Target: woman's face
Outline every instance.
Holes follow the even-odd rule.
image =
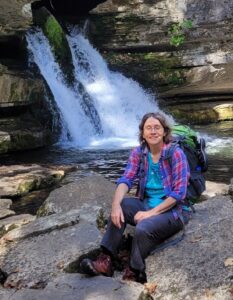
[[[162,145],[163,143],[163,137],[165,136],[165,132],[163,127],[159,120],[152,117],[149,117],[146,121],[143,128],[143,137],[146,141],[149,147],[158,146]]]

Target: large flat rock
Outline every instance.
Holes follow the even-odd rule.
[[[138,299],[143,290],[143,286],[133,283],[129,284],[125,284],[114,279],[106,277],[100,276],[92,278],[86,278],[79,274],[67,274],[59,276],[52,281],[45,289],[41,290],[29,289],[8,291],[0,291],[1,300],[9,300],[7,299],[16,300],[39,300],[43,299],[48,300],[65,300],[110,300],[108,299],[115,300],[127,300],[134,300]]]
[[[101,207],[106,218],[109,215],[111,206],[112,198],[115,189],[115,185],[101,176],[88,176],[90,177],[81,178],[76,182],[70,183],[62,187],[51,192],[49,196],[44,203],[39,212],[39,215],[47,215],[53,213],[66,212],[73,209],[83,209],[87,212],[80,215],[87,218],[89,210],[90,220],[92,216],[91,210],[92,212]]]
[[[3,270],[10,274],[5,284],[9,287],[42,287],[47,284],[50,279],[63,272],[64,268],[84,254],[99,247],[101,236],[99,231],[95,225],[83,221],[75,225],[60,229],[54,230],[48,233],[42,234],[25,239],[22,240],[16,243],[11,243],[0,258],[0,264]]]
[[[206,293],[211,295],[211,299],[221,300],[230,299],[231,294],[230,292],[233,282],[233,266],[225,266],[226,259],[232,257],[233,233],[233,207],[231,199],[227,197],[216,197],[196,205],[196,213],[186,229],[186,236],[184,240],[173,247],[169,247],[162,251],[156,252],[147,258],[147,268],[149,280],[157,283],[157,292],[154,299],[160,299],[162,294],[164,299],[206,299]]]

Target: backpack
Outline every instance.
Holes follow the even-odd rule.
[[[186,196],[187,204],[191,206],[198,201],[199,198],[205,189],[205,179],[203,173],[207,171],[208,167],[208,158],[205,149],[206,144],[204,138],[198,138],[197,133],[189,127],[185,125],[174,125],[172,129],[172,134],[173,140],[167,154],[168,156],[170,166],[171,162],[172,155],[174,150],[177,145],[181,148],[186,155],[190,170],[190,177],[187,189],[187,194]]]

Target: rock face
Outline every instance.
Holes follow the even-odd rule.
[[[205,293],[208,291],[214,299],[231,299],[230,287],[232,287],[232,274],[233,266],[227,265],[226,260],[232,256],[232,250],[233,218],[232,220],[233,208],[232,201],[228,197],[215,197],[205,202],[196,205],[196,213],[186,228],[186,238],[176,246],[154,254],[147,259],[148,272],[151,280],[156,282],[158,287],[157,291],[158,295],[154,298],[159,300],[159,295],[167,295],[162,299],[206,299]]]
[[[98,248],[102,235],[97,226],[96,220],[98,212],[97,207],[108,212],[113,185],[100,176],[84,178],[72,184],[60,188],[52,194],[46,205],[53,203],[52,215],[29,220],[30,223],[9,231],[0,240],[0,267],[9,274],[4,286],[12,289],[0,289],[1,299],[38,299],[42,297],[48,299],[83,299],[85,294],[85,299],[163,299],[167,300],[196,299],[205,300],[210,298],[214,300],[232,300],[232,252],[233,206],[232,201],[229,197],[220,195],[213,197],[206,201],[195,205],[196,212],[186,228],[185,238],[175,246],[166,248],[150,255],[146,261],[148,280],[150,286],[156,286],[151,298],[148,294],[145,287],[136,283],[129,283],[119,280],[121,274],[117,273],[114,279],[100,276],[89,278],[81,274],[73,273],[78,271],[78,263],[82,257],[94,255]],[[71,274],[65,273],[71,270],[71,264],[76,265]],[[104,197],[109,199],[108,204]]]
[[[131,1],[109,0],[96,8],[92,13],[90,19],[91,24],[89,36],[97,47],[102,50],[112,69],[120,71],[126,75],[137,80],[145,87],[154,92],[158,92],[160,106],[166,106],[180,120],[187,121],[187,114],[189,123],[204,123],[232,119],[232,65],[233,57],[231,53],[232,37],[230,26],[232,19],[233,6],[230,0],[224,2],[210,1],[171,1],[167,0],[157,1]],[[170,45],[170,39],[169,30],[174,23],[182,22],[184,20],[191,20],[193,24],[192,28],[182,31],[185,43],[177,47]],[[215,110],[218,105],[223,105],[221,112]]]
[[[63,1],[53,1],[43,0],[34,2],[34,7],[43,5],[50,6],[50,10],[59,14],[59,19],[64,14],[79,15],[94,7],[98,5],[91,13],[89,19],[89,37],[97,48],[101,50],[111,68],[137,80],[148,90],[158,94],[160,107],[168,109],[179,121],[193,123],[205,123],[226,120],[232,120],[232,96],[233,92],[232,77],[232,66],[233,62],[232,47],[233,38],[231,28],[233,7],[232,0],[221,2],[208,0],[192,1],[163,0],[159,1],[141,0],[117,0]],[[31,0],[10,1],[2,0],[0,4],[0,130],[0,153],[40,147],[51,143],[51,123],[44,120],[52,120],[52,115],[48,111],[42,82],[28,73],[25,33],[32,23]],[[191,29],[179,29],[184,43],[177,47],[170,44],[171,35],[168,31],[174,23],[180,23],[184,20],[191,20],[193,25]],[[5,117],[11,120],[12,127],[21,129],[16,132],[7,125]],[[72,77],[67,80],[72,82]],[[19,124],[19,119],[24,121]],[[64,54],[59,52],[58,56]]]
[[[42,79],[34,77],[28,70],[27,57],[27,47],[25,37],[25,32],[32,24],[32,18],[30,1],[7,1],[3,0],[0,4],[0,97],[0,154],[6,152],[37,148],[43,146],[50,144],[53,140],[52,135],[52,118],[51,113],[46,102],[46,88]]]

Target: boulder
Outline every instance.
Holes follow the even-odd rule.
[[[227,259],[232,257],[233,216],[233,205],[230,197],[217,196],[194,206],[196,211],[192,219],[186,227],[186,235],[183,241],[172,247],[169,247],[148,257],[146,262],[149,281],[157,283],[157,290],[154,299],[161,299],[161,294],[164,300],[173,299],[207,299],[207,294],[211,295],[211,299],[231,299],[232,275],[233,265],[226,263]]]
[[[9,274],[4,286],[17,288],[28,287],[41,288],[45,287],[52,278],[63,272],[66,267],[82,255],[94,250],[99,247],[101,236],[99,230],[93,224],[80,220],[77,224],[78,216],[76,211],[63,214],[59,219],[63,218],[64,222],[64,226],[62,226],[62,220],[59,224],[54,226],[56,215],[41,218],[40,222],[45,223],[42,230],[36,229],[35,234],[28,234],[16,243],[12,242],[6,246],[5,253],[0,256],[0,263],[3,270]],[[30,224],[28,224],[25,231],[29,231]],[[31,226],[36,226],[33,221]]]
[[[21,196],[26,194],[30,191],[35,190],[42,188],[48,187],[56,183],[65,176],[65,172],[61,169],[57,169],[46,167],[44,167],[34,164],[30,165],[21,165],[1,166],[0,169],[1,178],[0,179],[0,198],[3,198],[5,196],[10,197]]]
[[[219,183],[210,181],[206,181],[206,189],[201,196],[201,200],[206,200],[206,199],[214,197],[218,195],[227,195],[229,192],[229,185],[223,183]]]
[[[66,185],[62,187],[51,192],[49,196],[41,207],[38,212],[38,216],[43,216],[48,215],[54,213],[66,212],[75,209],[81,209],[85,212],[79,216],[82,218],[89,218],[89,222],[96,221],[101,223],[110,213],[112,196],[115,190],[115,185],[104,178],[104,177],[96,175],[98,176],[90,176],[83,178],[81,178],[77,181]]]

